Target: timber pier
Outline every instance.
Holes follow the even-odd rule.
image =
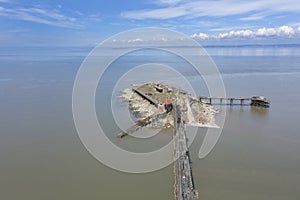
[[[221,104],[225,104],[234,105],[235,102],[237,102],[241,105],[247,105],[265,107],[270,107],[270,101],[264,97],[260,96],[254,96],[249,98],[245,98],[241,97],[237,98],[227,97],[228,98],[222,97],[214,97],[200,96],[199,99],[200,101],[205,103],[212,104],[217,101]]]
[[[174,191],[176,200],[197,200],[199,199],[197,190],[195,188],[192,172],[191,163],[190,159],[186,134],[185,124],[182,119],[181,106],[177,104],[174,108],[174,165],[175,181],[175,185]]]
[[[119,138],[123,138],[123,137],[131,134],[135,132],[136,132],[141,129],[141,128],[146,126],[152,122],[156,119],[160,117],[161,114],[162,116],[162,113],[158,112],[155,113],[145,118],[138,121],[134,125],[130,127],[125,131],[120,132],[118,135]]]

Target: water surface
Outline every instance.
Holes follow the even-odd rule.
[[[26,199],[31,200],[52,199],[173,199],[173,165],[161,170],[146,174],[126,174],[111,169],[101,164],[88,153],[80,141],[73,122],[71,104],[73,83],[80,64],[91,48],[23,48],[0,49],[0,78],[0,164],[0,199]],[[225,125],[220,139],[213,151],[204,160],[199,160],[197,155],[205,133],[205,129],[199,129],[198,134],[191,148],[193,174],[201,199],[222,199],[226,200],[253,199],[299,199],[300,163],[300,140],[299,129],[300,97],[298,85],[300,84],[300,47],[215,47],[207,48],[222,74],[228,96],[242,96],[263,95],[271,99],[271,108],[267,110],[244,106],[215,106],[222,111],[226,109],[227,113]],[[143,148],[151,149],[162,145],[171,139],[172,130],[166,130],[150,140],[141,140],[130,138],[120,141],[114,135],[119,131],[111,120],[106,120],[107,126],[111,131],[109,137],[116,143],[137,151]],[[159,54],[152,53],[150,57],[158,62],[162,60],[180,69],[191,83],[199,79],[183,61],[176,62],[167,55],[163,57]],[[108,119],[106,108],[102,108],[100,102],[110,100],[110,93],[97,93],[97,109],[99,119]],[[125,66],[134,66],[150,58],[142,55],[132,55],[118,62]],[[207,94],[205,85],[198,85],[197,94]],[[109,88],[111,77],[104,81],[103,87]],[[164,77],[165,81],[176,82],[173,77]]]

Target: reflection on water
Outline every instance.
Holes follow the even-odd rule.
[[[255,106],[251,106],[251,110],[250,108],[251,113],[264,116],[265,114],[266,116],[269,112],[269,110],[270,108],[259,107]]]

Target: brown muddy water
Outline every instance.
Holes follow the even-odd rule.
[[[147,200],[160,199],[173,199],[173,164],[159,171],[143,174],[127,174],[108,168],[93,158],[81,143],[76,131],[72,116],[72,88],[74,79],[82,57],[78,56],[72,57],[68,56],[53,63],[46,59],[27,59],[23,62],[17,62],[10,58],[6,58],[1,62],[0,86],[0,199],[48,200],[59,199],[65,200],[98,199],[143,199]],[[202,200],[218,199],[227,200],[265,200],[288,199],[292,200],[300,198],[300,125],[299,121],[300,107],[300,55],[286,55],[276,54],[257,55],[250,49],[251,55],[221,55],[217,52],[213,58],[222,72],[228,96],[241,96],[264,95],[271,100],[271,109],[261,109],[248,106],[225,106],[215,105],[218,109],[227,111],[225,125],[218,143],[210,154],[201,161],[197,155],[205,134],[205,129],[200,129],[191,147],[192,168],[196,186]],[[120,141],[115,136],[119,131],[111,121],[105,121],[111,133],[110,138],[114,142],[134,151],[157,148],[170,141],[172,130],[168,129],[148,140],[130,138]],[[96,95],[99,100],[97,106],[99,119],[105,119],[107,114],[101,107],[101,101],[107,101],[111,97],[104,93]],[[193,81],[198,77],[188,76],[188,80]],[[199,86],[199,91],[205,87]]]

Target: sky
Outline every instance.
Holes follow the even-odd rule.
[[[185,34],[204,44],[220,45],[259,44],[300,44],[300,5],[299,0],[204,0],[134,0],[126,1],[122,0],[98,1],[66,0],[62,1],[54,0],[0,0],[0,46],[41,46],[45,45],[58,46],[85,46],[94,45],[117,33],[135,28],[152,27],[168,28]]]

